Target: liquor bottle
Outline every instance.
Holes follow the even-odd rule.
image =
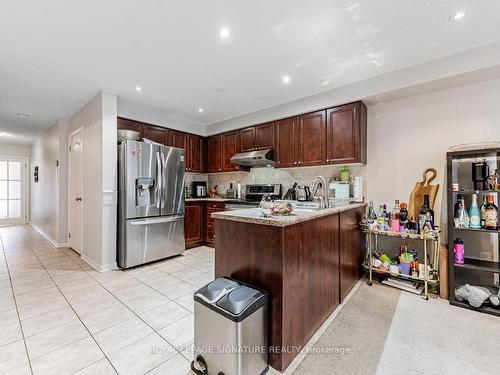
[[[483,202],[480,208],[480,216],[481,228],[484,228],[485,226],[485,212],[486,214],[485,208],[487,204],[487,197],[485,196],[483,196]]]
[[[408,232],[409,230],[412,234],[413,233],[417,232],[418,227],[416,222],[413,216],[411,216],[408,222],[407,226]]]
[[[399,232],[400,230],[400,209],[399,200],[395,200],[395,204],[392,210],[391,231],[395,232]]]
[[[465,207],[464,199],[462,198],[457,201],[458,207],[455,213],[454,222],[456,228],[469,228],[469,225],[470,221],[469,216]]]
[[[434,217],[433,212],[430,208],[429,199],[429,195],[424,195],[424,202],[420,210],[418,217],[418,232],[419,232],[423,231],[426,226],[430,229],[434,229]]]
[[[408,221],[408,215],[407,204],[405,203],[401,203],[400,206],[400,232],[404,232],[407,227]]]
[[[386,209],[386,205],[384,204],[385,205],[380,205],[380,208],[377,217],[377,225],[379,230],[385,231],[386,229],[386,220],[388,220]]]
[[[489,195],[487,199],[488,201],[487,205],[485,207],[485,229],[496,230],[498,226],[498,209],[496,205],[494,203],[494,196],[490,195]]]
[[[373,201],[370,201],[369,204],[368,214],[367,217],[368,223],[372,224],[373,223],[377,221],[377,214],[375,213]]]
[[[470,228],[477,229],[481,229],[481,225],[480,212],[477,202],[477,194],[472,194],[472,202],[471,206],[469,210],[470,224]]]

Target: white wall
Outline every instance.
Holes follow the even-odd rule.
[[[77,112],[69,118],[69,134],[83,127],[83,209],[82,258],[98,270],[104,270],[116,267],[116,175],[117,151],[116,126],[117,104],[115,95],[101,92],[86,104]]]
[[[4,156],[21,157],[30,157],[30,146],[16,145],[8,144],[4,143],[0,143],[0,155]]]
[[[389,102],[368,107],[368,154],[367,177],[367,195],[369,200],[381,201],[393,204],[395,199],[407,201],[416,182],[420,180],[424,169],[428,167],[436,167],[438,176],[435,182],[441,184],[435,208],[437,218],[441,218],[441,224],[445,225],[446,215],[445,203],[446,159],[447,149],[451,146],[463,143],[486,141],[500,141],[500,79],[496,79]]]
[[[65,246],[67,235],[67,162],[66,140],[67,124],[65,120],[60,120],[37,137],[31,148],[31,157],[29,178],[30,190],[30,223],[41,231],[57,246]],[[36,184],[32,177],[36,165],[39,169],[39,180]],[[58,160],[60,166],[55,166]]]

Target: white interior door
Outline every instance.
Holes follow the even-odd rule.
[[[68,193],[69,221],[68,246],[70,247],[80,254],[82,250],[82,217],[83,211],[82,207],[83,187],[83,130],[81,129],[69,136],[69,159],[68,172],[69,180]]]
[[[25,188],[26,172],[26,160],[16,158],[0,157],[0,225],[13,224],[22,224],[26,222],[26,192]]]

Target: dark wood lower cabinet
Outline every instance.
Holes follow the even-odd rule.
[[[280,371],[284,371],[298,353],[290,350],[295,347],[302,348],[341,302],[341,293],[358,280],[360,275],[357,271],[361,265],[362,243],[361,234],[355,222],[363,207],[338,214],[329,215],[286,227],[278,227],[216,219],[215,273],[216,277],[229,276],[267,290],[270,294],[268,337],[270,346],[277,348],[290,348],[288,352],[269,351],[269,365]],[[348,276],[347,282],[341,279]],[[354,262],[359,260],[356,268]],[[342,262],[348,262],[347,267]],[[340,272],[344,269],[350,272]]]
[[[213,218],[211,218],[211,214],[215,212],[224,211],[226,205],[222,202],[204,201],[187,201],[185,204],[185,212],[184,227],[186,248],[190,248],[203,245],[215,246],[215,223]]]
[[[203,223],[205,218],[204,215],[204,203],[201,201],[197,201],[193,202],[186,202],[185,209],[184,227],[186,248],[189,248],[199,246],[203,244],[204,238]]]

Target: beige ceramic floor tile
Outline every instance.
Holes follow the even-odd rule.
[[[119,324],[93,334],[93,336],[107,356],[134,342],[139,340],[144,337],[153,333],[153,330],[139,318],[134,317]]]
[[[17,313],[17,310],[15,308],[0,312],[0,346],[6,345],[22,339],[23,337]]]
[[[109,356],[110,361],[117,370],[120,375],[131,375],[144,374],[153,369],[178,353],[164,340],[158,334],[154,333],[138,341]]]
[[[177,321],[158,331],[159,334],[173,346],[180,351],[189,346],[193,344],[194,340],[194,316],[192,314],[188,316]]]
[[[157,292],[153,291],[147,295],[141,297],[126,301],[124,303],[128,307],[137,314],[146,311],[153,309],[166,303],[170,302],[170,299],[161,294]]]
[[[190,363],[182,354],[177,354],[172,358],[163,363],[147,374],[150,375],[195,375],[195,373],[191,371],[190,367]]]
[[[136,315],[126,307],[120,304],[112,307],[84,317],[83,316],[82,321],[92,334],[103,330],[118,324],[135,316]]]
[[[20,340],[13,343],[8,344],[0,347],[0,374],[3,374],[22,366],[28,362],[28,358],[26,354],[25,345],[23,340]]]
[[[49,353],[32,361],[33,375],[62,375],[71,374],[84,368],[98,361],[104,357],[102,352],[92,338],[90,336],[81,340],[65,346]]]
[[[78,318],[70,306],[66,306],[61,308],[47,312],[42,314],[36,315],[30,318],[21,321],[25,337],[29,337],[37,334],[41,332],[55,328],[55,327],[73,322],[78,321]]]
[[[26,345],[28,349],[28,353],[31,360],[35,359],[57,349],[89,336],[88,332],[79,320],[75,320],[75,321],[62,325],[56,327],[42,332],[27,338],[26,339]]]
[[[150,325],[153,329],[158,330],[165,327],[170,324],[174,323],[176,321],[189,315],[191,313],[185,309],[177,304],[173,302],[169,302],[154,309],[144,312],[138,314],[148,325]]]
[[[75,373],[74,375],[113,375],[117,374],[116,372],[108,360],[108,359],[105,358]],[[167,373],[163,374],[166,375]]]

